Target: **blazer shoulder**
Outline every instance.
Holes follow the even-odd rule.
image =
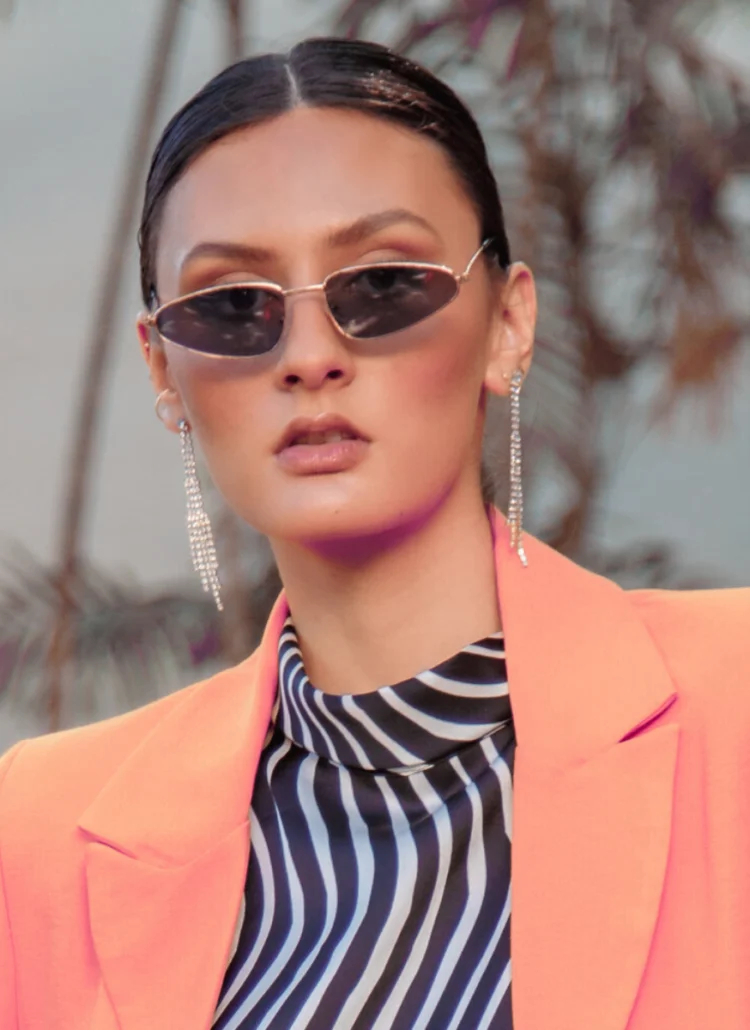
[[[194,684],[126,713],[79,727],[55,732],[19,741],[0,758],[0,825],[8,814],[8,807],[31,806],[39,814],[40,803],[44,808],[62,805],[63,809],[85,803],[87,797],[91,798],[122,761],[137,747],[141,740],[195,689]]]
[[[65,823],[81,814],[107,781],[150,734],[199,691],[209,691],[220,684],[230,669],[218,673],[126,713],[83,726],[20,741],[0,757],[0,827],[12,824],[14,815],[31,812],[37,817],[49,818],[53,822]]]
[[[691,590],[644,589],[625,592],[645,625],[670,672],[680,696],[706,702],[711,708],[726,715],[727,711],[745,712],[750,726],[750,588]]]

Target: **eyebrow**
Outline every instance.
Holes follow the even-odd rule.
[[[330,231],[326,237],[326,242],[330,245],[336,247],[350,246],[364,241],[383,229],[399,223],[413,224],[427,230],[433,237],[442,242],[442,238],[434,226],[427,220],[413,212],[403,208],[397,208],[363,216],[346,226]],[[277,255],[270,249],[241,243],[204,241],[192,247],[180,263],[180,271],[184,270],[187,265],[200,258],[221,258],[239,261],[258,262],[269,261]]]

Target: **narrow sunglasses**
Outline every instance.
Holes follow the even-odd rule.
[[[322,292],[329,315],[340,331],[350,339],[367,339],[389,335],[413,326],[434,314],[456,298],[461,286],[468,280],[475,262],[492,240],[486,239],[472,257],[463,274],[457,274],[447,266],[423,262],[393,261],[347,267],[332,273],[320,284],[289,289],[270,282],[232,282],[198,290],[164,303],[144,318],[144,325],[153,328],[164,339],[189,349],[217,357],[248,357],[267,353],[280,341],[284,327],[287,298],[303,293]]]

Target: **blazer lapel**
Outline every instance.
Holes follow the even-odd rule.
[[[532,537],[526,537],[527,569],[511,550],[507,525],[498,512],[493,515],[499,596],[505,635],[508,679],[517,737],[512,854],[513,910],[511,920],[512,987],[515,1030],[625,1030],[634,1005],[656,923],[669,848],[678,727],[673,724],[650,726],[676,699],[675,689],[654,643],[624,591],[611,581],[587,571]]]
[[[231,949],[245,880],[249,848],[248,813],[257,764],[269,723],[276,689],[276,645],[287,610],[282,597],[278,600],[258,652],[244,663],[186,691],[185,697],[127,759],[78,822],[87,837],[85,865],[91,933],[104,984],[97,1003],[91,1030],[151,1030],[155,1027],[179,1026],[183,1030],[206,1030],[210,1025]]]

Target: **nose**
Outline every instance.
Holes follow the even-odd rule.
[[[311,390],[319,390],[328,385],[344,386],[350,382],[354,375],[354,357],[344,337],[338,330],[328,312],[322,291],[301,292],[287,300],[285,325],[276,372],[280,388],[288,390],[301,387]]]

